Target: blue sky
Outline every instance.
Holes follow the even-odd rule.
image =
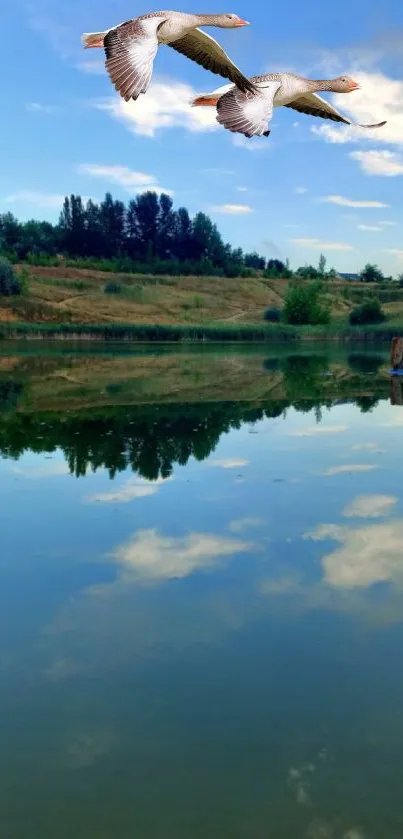
[[[317,79],[348,73],[363,85],[361,91],[334,98],[335,104],[352,118],[365,123],[388,119],[386,127],[367,133],[283,109],[275,110],[270,137],[247,141],[216,126],[213,111],[188,107],[193,94],[214,89],[225,82],[166,47],[160,49],[154,65],[153,86],[135,103],[125,104],[113,89],[103,68],[103,52],[81,49],[81,32],[102,30],[153,8],[143,2],[131,5],[119,0],[68,0],[33,0],[27,3],[16,0],[2,9],[2,129],[0,133],[0,212],[10,210],[20,217],[57,219],[63,194],[74,192],[100,200],[107,190],[124,200],[147,187],[171,191],[175,205],[186,205],[192,213],[200,209],[210,213],[227,241],[274,257],[289,258],[293,266],[317,261],[321,250],[338,270],[359,270],[366,261],[374,261],[393,276],[403,271],[403,207],[401,202],[403,171],[403,17],[400,0],[385,0],[382,5],[356,0],[346,4],[292,1],[268,4],[262,0],[231,0],[222,6],[203,0],[196,6],[186,0],[175,8],[197,12],[233,12],[252,21],[248,29],[211,31],[247,75],[274,70],[291,70]]]

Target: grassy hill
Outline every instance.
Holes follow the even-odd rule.
[[[288,283],[284,280],[204,277],[158,277],[147,275],[113,274],[95,270],[64,267],[17,266],[17,272],[25,274],[28,284],[28,292],[19,298],[0,298],[0,322],[96,324],[120,323],[125,324],[159,323],[164,324],[209,324],[228,323],[261,324],[264,310],[267,306],[282,306]],[[403,289],[357,285],[351,283],[329,282],[326,293],[330,300],[334,317],[344,320],[353,306],[369,293],[378,293],[389,319],[403,321]],[[116,282],[120,288],[119,294],[105,294],[106,283]]]

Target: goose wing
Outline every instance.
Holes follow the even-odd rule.
[[[141,93],[145,93],[150,83],[153,69],[153,62],[158,48],[157,29],[161,22],[161,18],[156,17],[152,19],[136,19],[120,25],[107,33],[104,40],[104,46],[106,57],[106,68],[112,83],[117,91],[125,101],[136,100]]]
[[[376,128],[381,127],[387,123],[384,121],[376,124],[366,125],[362,125],[352,121],[341,113],[330,103],[315,93],[307,93],[291,102],[285,106],[300,112],[312,115],[320,118],[333,120],[333,121],[364,128]]]
[[[217,121],[231,132],[243,134],[247,137],[258,136],[269,136],[269,124],[273,109],[273,101],[275,94],[281,85],[281,81],[271,81],[266,84],[264,89],[257,90],[253,93],[244,93],[234,87],[222,96],[217,103]]]
[[[254,91],[255,87],[236,66],[215,39],[200,29],[196,28],[183,37],[168,44],[172,48],[214,73],[229,79],[242,91]]]

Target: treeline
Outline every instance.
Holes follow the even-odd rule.
[[[109,270],[178,274],[202,274],[222,276],[253,276],[255,272],[267,270],[268,264],[265,258],[256,253],[247,253],[224,242],[218,228],[205,213],[199,212],[192,219],[184,206],[175,210],[170,196],[149,191],[139,195],[126,205],[108,193],[99,205],[90,199],[85,205],[80,195],[73,195],[65,198],[58,224],[54,225],[49,222],[32,220],[22,223],[10,213],[0,215],[0,251],[12,260],[39,262],[43,259],[48,264],[57,264],[61,257],[83,260],[87,265],[93,260],[108,262]],[[278,267],[286,273],[286,266],[276,260]]]

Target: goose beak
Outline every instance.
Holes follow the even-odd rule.
[[[360,89],[360,85],[357,82],[353,81],[352,81],[349,88],[351,92],[352,91],[358,90]]]
[[[250,25],[250,22],[247,21],[240,18],[239,18],[236,23],[236,27],[240,27]]]

